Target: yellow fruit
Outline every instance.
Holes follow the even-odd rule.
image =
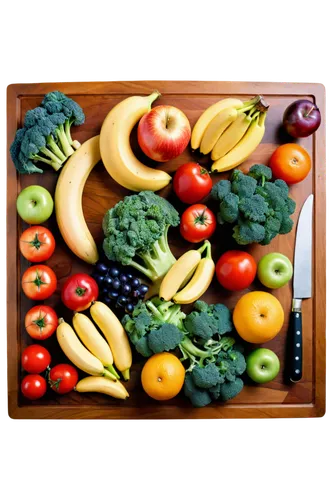
[[[246,114],[242,112],[238,114],[237,118],[220,137],[213,149],[211,155],[212,160],[217,160],[222,157],[232,149],[242,138],[246,132],[250,125],[251,121],[251,117]]]
[[[196,250],[190,250],[182,255],[173,265],[163,279],[160,287],[159,296],[162,299],[168,301],[175,295],[183,283],[191,272],[196,269],[201,259],[201,253]]]
[[[102,393],[113,397],[117,399],[128,399],[129,395],[126,389],[120,381],[114,381],[110,380],[100,377],[91,376],[82,379],[78,382],[75,388],[76,391],[81,393],[92,392]]]
[[[208,126],[205,131],[200,145],[200,151],[202,154],[206,154],[210,153],[215,146],[220,137],[231,124],[235,121],[238,115],[236,108],[233,107],[222,110],[213,119]]]
[[[152,356],[144,365],[141,375],[141,380],[143,388],[148,395],[152,398],[159,401],[168,400],[176,396],[182,388],[185,378],[185,369],[181,362],[175,355],[168,353],[160,353]]]

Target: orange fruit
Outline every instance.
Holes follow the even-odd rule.
[[[152,356],[144,365],[141,375],[141,380],[143,388],[150,397],[157,400],[168,400],[176,396],[180,391],[184,383],[185,375],[185,371],[184,367],[180,361],[175,355],[168,353],[160,353]]]
[[[237,303],[233,313],[233,319],[234,325],[238,333],[245,341],[253,343],[264,343],[274,338],[282,328],[284,320],[284,312],[280,302],[277,298],[268,292],[254,291],[246,294],[241,297]]]

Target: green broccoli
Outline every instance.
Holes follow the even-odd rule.
[[[248,175],[252,177],[258,181],[261,181],[261,184],[263,187],[266,181],[270,181],[272,178],[272,172],[270,168],[265,165],[261,164],[254,164],[250,169]]]
[[[195,385],[200,388],[204,389],[208,389],[213,387],[222,382],[222,378],[218,367],[213,363],[209,363],[206,365],[201,367],[200,365],[195,366],[192,372],[192,378]]]
[[[234,381],[227,381],[220,385],[220,396],[219,396],[222,401],[226,401],[231,399],[238,395],[242,390],[244,386],[243,380],[241,378],[237,377]]]
[[[265,230],[263,226],[258,223],[249,221],[239,220],[238,225],[234,226],[233,231],[233,237],[239,245],[246,245],[250,244],[254,242],[261,243],[265,236]]]
[[[254,194],[257,184],[256,180],[253,178],[236,169],[233,172],[231,178],[231,191],[239,196],[239,198],[250,198]]]
[[[210,305],[207,304],[202,301],[197,301],[194,305],[193,311],[185,317],[184,324],[185,328],[190,334],[192,336],[205,342],[212,338],[216,334],[222,335],[233,330],[230,312],[228,308],[222,304]]]
[[[218,216],[220,224],[224,222],[232,223],[236,221],[239,215],[239,196],[233,193],[228,193],[223,199],[220,204],[220,210]]]
[[[148,342],[148,338],[149,337],[146,336],[142,337],[136,342],[135,347],[136,351],[142,356],[145,357],[149,357],[153,355],[154,353],[150,348]]]
[[[176,326],[172,324],[164,323],[157,329],[151,330],[147,336],[148,343],[149,349],[154,353],[158,353],[173,350],[180,344],[184,337],[184,335]]]
[[[221,180],[213,186],[211,193],[212,198],[216,200],[217,201],[222,201],[225,197],[227,195],[232,192],[231,191],[231,185],[230,181],[226,180]]]
[[[124,265],[130,265],[153,281],[161,279],[174,263],[175,259],[169,248],[167,236],[169,227],[179,225],[179,215],[175,208],[165,199],[150,191],[143,191],[137,194],[127,196],[106,213],[103,220],[103,229],[105,237],[103,244],[104,252],[109,259],[120,262]]]
[[[239,203],[239,210],[245,218],[253,222],[265,222],[267,214],[269,213],[269,209],[268,205],[263,197],[258,194],[254,194],[251,198],[242,198]]]
[[[200,389],[200,388],[196,386],[193,380],[193,376],[191,373],[187,373],[185,377],[184,388],[184,392],[185,396],[189,398],[191,402],[194,407],[203,407],[211,403],[212,399],[208,391],[204,389]]]
[[[13,142],[10,148],[10,153],[14,164],[17,170],[21,173],[43,173],[43,170],[36,165],[41,162],[51,166],[57,171],[63,164],[74,151],[72,145],[77,149],[80,145],[77,141],[73,141],[70,135],[70,125],[73,123],[77,125],[82,124],[85,118],[82,110],[78,104],[60,92],[53,92],[46,95],[41,105],[26,112],[24,120],[24,127],[17,131]],[[46,105],[52,94],[60,95],[63,103],[63,109],[52,109]]]

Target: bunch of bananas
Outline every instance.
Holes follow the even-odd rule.
[[[105,338],[98,331],[93,322],[84,314],[76,313],[73,318],[73,327],[60,318],[56,336],[59,344],[65,354],[74,365],[91,376],[83,379],[76,385],[76,392],[100,392],[121,399],[127,399],[129,395],[125,387],[119,380],[119,376],[113,366],[113,362],[122,375],[125,381],[129,379],[129,373],[132,362],[132,354],[127,335],[120,322],[111,310],[104,303],[94,302],[90,309],[91,316],[96,324],[104,334]]]
[[[172,299],[175,303],[182,304],[189,304],[194,302],[200,298],[207,290],[214,276],[215,266],[211,256],[211,245],[207,239],[199,250],[189,250],[180,257],[170,269],[163,279],[160,287],[159,294],[160,298],[167,301]],[[206,257],[202,256],[206,251]]]
[[[264,135],[265,129],[265,120],[268,107],[262,96],[257,96],[250,100],[245,102],[238,99],[228,98],[220,101],[211,106],[201,115],[193,129],[191,139],[191,145],[193,149],[199,149],[202,154],[211,154],[211,158],[213,162],[211,169],[214,172],[221,172],[229,170],[239,165],[248,158],[260,143]]]

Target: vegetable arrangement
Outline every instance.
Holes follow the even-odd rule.
[[[269,245],[273,239],[292,230],[296,204],[290,196],[288,184],[302,181],[311,169],[310,156],[300,145],[284,144],[274,152],[268,166],[256,163],[246,172],[236,169],[255,149],[263,138],[268,107],[262,95],[245,102],[231,98],[221,100],[206,110],[199,118],[192,131],[185,113],[171,106],[150,107],[160,94],[156,91],[145,97],[135,96],[125,99],[114,107],[105,118],[100,133],[81,144],[71,136],[71,127],[83,124],[86,116],[77,103],[57,90],[46,95],[39,107],[28,111],[10,149],[13,163],[20,174],[42,173],[41,162],[57,171],[62,167],[55,191],[55,205],[50,192],[34,184],[21,192],[17,201],[18,214],[28,223],[42,224],[52,215],[53,206],[61,236],[74,255],[91,266],[91,274],[77,273],[62,279],[60,295],[63,305],[72,313],[72,325],[47,304],[34,305],[26,314],[25,327],[28,335],[38,342],[54,336],[65,356],[64,362],[51,368],[51,354],[43,347],[33,343],[22,352],[22,367],[28,374],[22,380],[22,394],[31,400],[43,397],[49,386],[56,394],[96,392],[125,401],[130,395],[126,387],[132,364],[132,346],[136,356],[145,362],[141,374],[142,386],[147,395],[159,401],[175,397],[182,391],[194,408],[229,401],[242,391],[247,376],[257,383],[268,383],[278,375],[280,367],[277,355],[268,349],[256,349],[248,356],[243,340],[253,345],[271,340],[282,328],[284,313],[282,306],[272,294],[260,291],[244,293],[232,312],[223,304],[208,304],[203,297],[216,275],[219,285],[231,292],[245,290],[255,282],[258,265],[251,254],[237,249],[226,252],[214,263],[210,240],[216,232],[231,228],[235,243],[242,246],[254,243]],[[20,237],[20,252],[32,265],[22,275],[22,289],[28,298],[39,301],[47,299],[55,293],[59,282],[51,267],[42,263],[51,258],[56,247],[55,238],[46,227],[39,225],[27,228]],[[88,175],[101,159],[110,175],[123,187],[135,192],[128,195],[107,210],[102,222],[103,240],[102,249],[98,248],[86,224],[82,207],[82,194]],[[186,148],[191,136],[191,147],[212,158],[211,170],[217,172],[234,169],[229,178],[214,182],[207,170],[197,163],[190,162],[180,166],[173,177],[161,170],[144,165],[134,156],[129,139],[132,129],[139,122],[138,141],[147,156],[161,162],[172,160]],[[258,277],[263,285],[274,289],[285,285],[292,277],[292,265],[287,257],[275,252],[264,256],[258,267]],[[295,135],[303,136],[316,130],[320,123],[319,109],[310,109],[308,103],[300,103],[286,111],[283,125]],[[176,259],[169,246],[169,228],[194,245]],[[169,184],[172,179],[174,193],[180,202],[190,205],[180,213],[171,202],[155,193]],[[303,111],[312,115],[300,124],[299,115]],[[268,368],[264,374],[258,368],[258,363]],[[184,304],[191,305],[191,309],[182,310]]]

